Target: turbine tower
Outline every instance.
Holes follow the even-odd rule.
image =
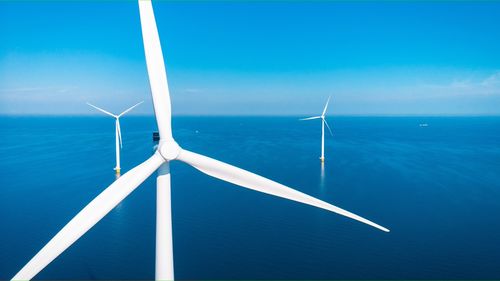
[[[320,119],[322,120],[322,124],[321,145],[321,152],[320,161],[323,162],[324,162],[325,159],[324,154],[324,139],[325,125],[326,125],[331,135],[333,135],[329,125],[328,124],[325,118],[325,116],[328,106],[331,96],[330,96],[327,101],[323,110],[322,114],[319,116],[315,116],[302,119],[299,119],[302,121],[307,120]]]
[[[115,170],[117,175],[121,174],[120,173],[120,150],[122,147],[122,140],[120,124],[119,118],[134,108],[144,102],[142,101],[127,109],[118,115],[113,114],[105,110],[98,107],[87,102],[88,105],[114,118],[115,118],[115,133],[116,155],[116,167],[113,169]]]
[[[156,267],[155,278],[159,280],[174,280],[171,207],[171,185],[169,163],[176,160],[183,162],[208,175],[239,186],[317,207],[351,218],[387,232],[390,230],[352,213],[303,193],[258,175],[214,159],[181,148],[172,136],[170,98],[163,56],[151,1],[147,0],[139,0],[139,9],[147,68],[156,118],[160,136],[160,140],[157,151],[148,159],[119,178],[108,187],[85,207],[48,242],[12,279],[19,280],[28,280],[32,278],[83,235],[150,176],[154,171],[158,170],[157,185],[156,248]]]

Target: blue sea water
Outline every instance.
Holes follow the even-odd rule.
[[[238,187],[207,176],[183,163],[175,162],[171,164],[175,271],[177,279],[500,279],[500,117],[335,117],[329,119],[335,136],[326,136],[326,161],[322,169],[318,158],[320,151],[320,122],[300,122],[294,117],[173,117],[174,136],[182,147],[252,171],[361,215],[391,229],[389,234],[326,211]],[[0,279],[9,279],[81,209],[114,180],[114,120],[104,117],[0,117]],[[38,275],[37,279],[153,279],[155,250],[155,177],[152,176],[93,228]],[[150,157],[153,145],[151,136],[156,127],[153,117],[127,117],[121,119],[123,136],[122,167],[123,173]],[[419,123],[429,123],[428,127],[420,127]]]

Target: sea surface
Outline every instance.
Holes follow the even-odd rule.
[[[183,163],[171,163],[175,272],[176,279],[500,279],[500,117],[330,117],[334,136],[326,135],[326,160],[323,168],[320,163],[320,121],[299,122],[296,117],[196,117],[173,117],[174,136],[182,147],[252,171],[361,215],[390,229],[387,233],[329,212],[246,189],[212,178]],[[115,164],[114,119],[104,117],[0,117],[0,279],[9,279],[26,263],[81,209],[115,180],[113,168]],[[38,275],[36,279],[153,279],[155,251],[155,178],[154,174],[86,234]],[[123,137],[122,170],[126,172],[149,157],[153,151],[152,132],[156,130],[155,118],[126,116],[121,120]]]

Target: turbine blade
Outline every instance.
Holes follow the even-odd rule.
[[[328,107],[331,96],[329,96],[326,104],[323,111],[321,116],[324,116],[326,112],[327,108]]]
[[[115,120],[117,120],[117,128],[119,140],[120,146],[121,149],[122,147],[122,140],[121,129],[120,124],[119,117]]]
[[[87,103],[88,105],[102,112],[115,118],[117,117],[117,116],[107,111],[96,106],[91,104],[88,101]]]
[[[178,156],[177,159],[190,165],[208,175],[243,187],[268,194],[306,204],[336,213],[364,223],[384,231],[389,232],[389,230],[377,224],[352,213],[313,197],[263,177],[239,168],[205,156],[192,152],[183,149]]]
[[[151,90],[153,101],[154,109],[160,136],[160,138],[165,140],[172,139],[171,124],[171,106],[168,83],[160,41],[157,28],[152,5],[151,0],[139,0],[139,5],[140,17],[142,32],[147,68]]]
[[[333,136],[333,135],[332,131],[325,118],[322,118],[322,119],[329,131],[331,136]]]
[[[309,120],[318,119],[322,117],[320,116],[313,116],[315,117],[311,117],[300,119],[299,118],[300,121]]]
[[[142,101],[129,108],[124,111],[117,116],[120,117],[122,116],[133,109],[134,108],[143,103],[145,101]]]
[[[165,160],[161,157],[159,153],[155,153],[152,157],[120,177],[101,193],[84,208],[67,224],[13,277],[13,280],[30,280],[85,233],[98,222],[135,189],[159,167]]]

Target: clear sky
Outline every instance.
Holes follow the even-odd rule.
[[[328,96],[332,95],[331,114],[380,115],[430,114],[435,115],[474,114],[500,115],[500,2],[318,2],[174,2],[153,2],[168,72],[174,115],[304,115],[320,113]],[[135,114],[152,114],[152,108],[144,56],[137,3],[133,1],[100,3],[96,1],[78,2],[53,1],[49,2],[0,2],[0,114],[59,114],[66,115],[99,114],[86,105],[86,100],[116,113],[143,99],[147,102],[136,109]]]

